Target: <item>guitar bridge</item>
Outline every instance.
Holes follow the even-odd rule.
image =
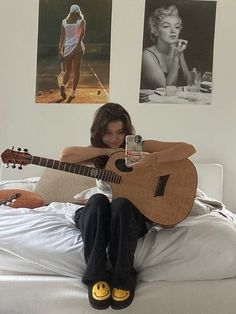
[[[155,196],[163,196],[165,192],[165,188],[168,180],[169,179],[169,175],[164,175],[166,176],[160,176],[158,179],[157,185],[155,193],[154,197]]]

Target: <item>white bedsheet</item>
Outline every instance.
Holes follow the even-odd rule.
[[[224,208],[220,210],[216,209],[204,215],[196,216],[190,216],[175,227],[166,229],[155,227],[143,238],[138,241],[135,257],[135,266],[139,273],[139,279],[143,281],[167,280],[172,281],[199,280],[230,278],[236,277],[236,219],[234,214]],[[15,209],[5,206],[0,206],[0,271],[9,272],[46,275],[60,275],[72,277],[80,277],[85,269],[85,263],[83,255],[83,245],[81,235],[75,226],[73,219],[73,215],[78,206],[70,203],[51,203],[50,205],[35,209]]]

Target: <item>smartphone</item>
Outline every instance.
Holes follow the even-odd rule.
[[[131,165],[133,163],[137,161],[136,157],[135,160],[132,156],[128,156],[128,152],[132,153],[132,152],[136,154],[141,152],[142,150],[142,137],[139,135],[128,135],[126,136],[125,153],[125,163],[127,167]]]

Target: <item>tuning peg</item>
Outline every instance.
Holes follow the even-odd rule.
[[[13,163],[12,168],[16,168],[16,165],[14,164]]]
[[[9,163],[5,164],[5,168],[9,168],[9,164],[7,164]]]
[[[20,152],[21,150],[21,148],[16,149]]]
[[[22,166],[21,165],[17,168],[20,170],[22,170]]]
[[[24,151],[26,153],[28,153],[28,149],[25,148]]]
[[[12,146],[12,152],[14,150],[14,146]]]

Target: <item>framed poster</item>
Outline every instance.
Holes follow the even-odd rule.
[[[213,73],[213,59],[216,5],[216,1],[180,1],[146,0],[144,24],[143,46],[141,68],[140,95],[140,102],[155,103],[171,103],[175,104],[179,103],[190,104],[210,104],[211,100]]]
[[[36,95],[35,99],[36,103],[100,103],[108,102],[109,97],[109,79],[110,57],[111,19],[112,0],[82,0],[78,1],[64,0],[39,0],[38,40],[37,55],[36,88]]]

